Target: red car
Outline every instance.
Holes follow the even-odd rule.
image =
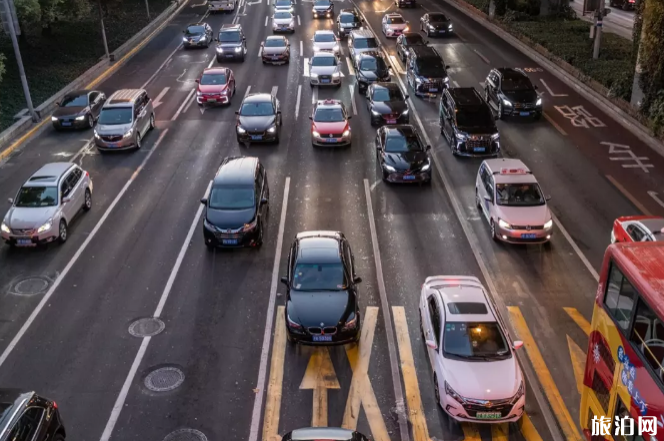
[[[196,93],[196,98],[199,105],[210,104],[229,104],[233,95],[235,94],[235,81],[233,72],[231,69],[223,67],[205,68],[200,78],[196,80],[198,87]]]
[[[320,100],[315,104],[311,118],[312,122],[311,129],[312,144],[315,146],[325,146],[329,147],[344,146],[350,146],[351,142],[351,133],[349,121],[351,117],[346,110],[344,105],[338,100],[329,99],[325,100]]]
[[[659,241],[664,241],[664,218],[655,216],[625,216],[619,218],[614,221],[614,225],[611,234],[611,243],[622,242],[636,242]]]

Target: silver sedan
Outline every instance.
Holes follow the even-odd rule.
[[[335,86],[339,87],[341,84],[341,61],[333,52],[316,52],[309,62],[310,80],[310,84],[312,87],[316,85],[321,86]]]

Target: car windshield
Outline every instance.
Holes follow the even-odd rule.
[[[377,43],[375,38],[359,38],[354,40],[353,45],[355,48],[359,49],[374,48],[378,47]]]
[[[316,122],[340,122],[345,120],[343,113],[341,108],[320,108],[316,110],[313,120]]]
[[[529,79],[525,78],[504,78],[502,82],[502,87],[503,91],[515,91],[534,90],[533,86]]]
[[[385,151],[389,153],[402,153],[410,151],[423,151],[422,147],[417,137],[410,135],[412,136],[395,136],[387,137],[385,147]]]
[[[374,88],[373,99],[375,101],[405,101],[400,89],[396,88]]]
[[[218,37],[219,42],[239,42],[241,41],[241,37],[239,32],[220,32],[219,35],[219,39]]]
[[[524,184],[496,184],[496,201],[498,205],[507,206],[539,206],[545,204],[545,200],[538,185],[535,183],[528,183]]]
[[[403,37],[407,45],[414,45],[423,44],[424,41],[422,37],[418,35],[413,36]]]
[[[264,47],[285,47],[286,45],[285,41],[282,39],[267,39],[265,42]]]
[[[424,77],[437,78],[443,78],[447,76],[445,66],[441,60],[437,58],[432,57],[425,60],[417,60],[416,63],[417,70],[419,75]]]
[[[340,290],[345,289],[347,284],[342,263],[332,263],[318,264],[300,263],[295,266],[293,276],[292,287],[297,290],[302,291]]]
[[[337,65],[337,62],[336,57],[332,56],[314,56],[312,59],[312,66],[320,66],[329,67]]]
[[[200,85],[226,85],[226,74],[204,74],[200,80]]]
[[[385,61],[381,58],[367,58],[360,61],[360,70],[365,71],[383,71],[387,69]]]
[[[212,188],[209,198],[209,206],[211,209],[230,210],[236,210],[253,208],[255,203],[254,199],[255,195],[254,188],[249,186],[218,186]]]
[[[22,187],[19,191],[15,205],[18,207],[38,207],[55,206],[57,205],[58,197],[57,187],[53,186],[37,187],[39,186],[32,186],[30,187]]]
[[[84,107],[88,105],[88,97],[86,93],[82,95],[69,95],[65,97],[62,101],[60,105],[62,107]]]
[[[387,23],[390,24],[404,24],[405,22],[402,17],[388,17],[387,19]]]
[[[248,103],[244,103],[241,108],[240,115],[245,116],[267,116],[274,115],[274,110],[273,106],[271,102],[252,102]]]
[[[316,6],[330,6],[331,4],[332,3],[328,0],[316,0],[314,4]]]
[[[205,32],[205,28],[202,26],[191,26],[187,28],[186,33],[190,35],[201,35]]]
[[[292,6],[290,0],[277,0],[275,4],[275,6],[280,7],[288,7]]]
[[[432,22],[444,22],[448,21],[448,18],[443,14],[429,14],[429,21]]]
[[[317,42],[332,42],[336,41],[336,37],[332,34],[326,33],[316,33],[314,36],[314,41]]]
[[[464,359],[488,361],[495,360],[501,360],[510,357],[510,352],[508,348],[506,340],[501,329],[496,322],[446,322],[445,326],[443,340],[443,351],[445,356]]]
[[[350,23],[359,22],[358,18],[355,15],[351,14],[341,14],[339,17],[339,21],[342,23]]]
[[[98,123],[102,125],[115,125],[128,124],[132,122],[132,107],[114,107],[112,108],[105,108],[101,111],[99,116]]]
[[[480,127],[491,127],[495,124],[495,120],[491,110],[484,106],[479,106],[466,109],[459,109],[456,113],[456,121],[458,126],[463,128]]]
[[[277,19],[290,19],[292,18],[292,14],[290,12],[286,11],[279,11],[274,14],[274,18]]]

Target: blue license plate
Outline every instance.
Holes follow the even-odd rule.
[[[278,60],[278,57],[276,56],[274,56],[270,58],[273,60]]]
[[[536,234],[532,233],[523,233],[525,234],[521,234],[521,238],[526,239],[532,239],[536,238]]]
[[[238,244],[238,240],[236,239],[222,239],[222,244],[225,245],[236,245]]]
[[[415,180],[416,176],[412,175],[405,175],[404,177],[403,175],[403,180]]]
[[[447,31],[443,30],[440,30],[439,33],[444,33]]]
[[[521,113],[520,111],[520,116],[529,116],[530,114],[530,112],[525,111],[527,112],[522,111]]]
[[[32,246],[33,244],[33,242],[29,239],[17,239],[17,241],[16,242],[18,246]]]
[[[331,342],[332,340],[332,335],[313,335],[313,341],[316,342]]]
[[[232,54],[228,54],[227,53],[226,58],[232,58],[235,56]]]
[[[474,147],[474,152],[485,152],[486,148],[484,147],[476,147],[475,149]]]
[[[438,90],[438,88],[430,88],[429,91],[432,92],[437,92]]]
[[[61,125],[64,126],[70,126],[73,124],[70,122],[61,122]]]
[[[324,140],[328,143],[336,143],[337,141],[337,139],[335,138],[331,138]]]
[[[331,81],[328,79],[323,79],[322,78],[321,83],[328,83]]]
[[[110,148],[114,148],[118,146],[118,143],[109,143],[106,145]]]
[[[254,140],[262,140],[262,135],[251,135],[251,139]]]

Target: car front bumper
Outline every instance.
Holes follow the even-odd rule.
[[[238,52],[231,48],[227,49],[225,49],[222,51],[216,50],[216,56],[218,61],[221,62],[221,60],[229,60],[240,59],[244,58],[244,51],[242,50]]]
[[[322,78],[319,76],[315,76],[317,77],[311,76],[310,79],[310,84],[318,86],[339,86],[341,83],[341,76],[336,77],[329,75],[324,77],[326,78]],[[324,80],[328,80],[327,82]]]
[[[235,8],[234,3],[233,5],[227,4],[228,5],[217,6],[209,5],[209,8],[210,12],[227,11],[233,11]]]
[[[267,55],[262,55],[261,58],[263,63],[271,64],[276,65],[280,65],[289,62],[289,57],[287,56],[281,55],[277,56]]]
[[[425,97],[436,97],[442,93],[444,89],[448,88],[448,83],[441,80],[434,83],[425,83],[415,84],[414,91],[416,96]]]
[[[278,131],[274,133],[270,133],[266,131],[259,133],[251,133],[249,132],[241,133],[236,132],[238,142],[244,143],[248,142],[253,143],[262,143],[275,142],[278,138]]]
[[[460,141],[455,139],[456,144],[455,153],[460,156],[469,157],[484,157],[497,156],[500,152],[500,140],[492,141],[488,141],[484,144],[480,145],[475,144],[471,145],[468,141]]]
[[[272,29],[273,33],[290,32],[290,33],[294,32],[294,26],[286,25],[280,25],[278,26],[273,26]]]
[[[208,104],[212,105],[223,104],[228,104],[230,101],[228,95],[216,94],[214,95],[197,95],[196,99],[198,104]]]
[[[391,183],[425,183],[431,181],[431,169],[423,172],[407,173],[396,171],[398,172],[388,172],[383,169],[383,173],[385,180]]]
[[[1,232],[1,237],[7,244],[24,247],[32,247],[49,243],[55,241],[58,237],[58,228],[54,220],[54,222],[50,229],[41,233],[37,233],[37,229],[32,230],[24,233],[19,234],[12,229],[12,233]]]
[[[289,325],[287,321],[286,322],[287,331],[289,338],[292,342],[306,345],[329,346],[341,345],[356,342],[358,341],[360,334],[360,319],[354,328],[347,330],[341,329],[333,334],[313,334],[304,328],[295,328]],[[314,339],[318,340],[322,338],[327,338],[322,336],[329,335],[329,341],[314,341]]]
[[[60,130],[88,128],[89,127],[86,115],[85,118],[81,120],[76,119],[76,117],[68,118],[59,118],[56,120],[52,119],[52,123],[53,127]]]
[[[327,136],[316,137],[312,135],[312,144],[319,147],[336,147],[349,146],[351,143],[351,135],[331,138]]]
[[[505,229],[501,227],[496,223],[495,226],[497,238],[504,242],[514,244],[539,244],[549,242],[552,236],[552,228],[546,229]]]
[[[204,40],[199,40],[201,41],[192,42],[188,42],[190,41],[183,42],[183,47],[187,48],[198,47],[206,47],[209,43]]]
[[[530,117],[541,117],[542,113],[542,107],[540,106],[526,107],[524,104],[516,105],[513,104],[512,106],[503,106],[503,116]]]
[[[248,232],[230,233],[223,233],[216,231],[210,231],[204,224],[203,229],[204,240],[207,246],[208,245],[219,248],[235,248],[252,247],[256,246],[259,236],[259,232],[258,228]]]
[[[479,406],[463,405],[457,401],[443,390],[440,394],[441,398],[441,406],[446,413],[455,420],[460,422],[487,423],[509,423],[518,421],[523,415],[525,408],[525,394],[520,397],[514,405],[500,406],[493,408],[483,408],[479,411]],[[501,413],[501,417],[488,419],[486,418],[478,418],[479,412],[491,412],[493,411]]]
[[[95,137],[95,143],[96,147],[100,150],[116,151],[132,149],[137,147],[135,138],[136,137],[132,136],[127,138],[122,138],[117,141],[111,141],[105,140],[101,138]]]
[[[329,10],[327,11],[313,11],[313,18],[317,18],[321,17],[326,18],[331,18],[333,15],[333,11]]]

